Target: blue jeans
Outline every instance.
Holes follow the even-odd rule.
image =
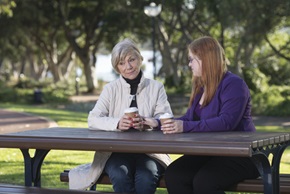
[[[108,160],[105,166],[105,172],[108,174],[113,185],[114,192],[126,193],[147,194],[154,194],[160,177],[165,171],[164,167],[155,160],[151,158],[145,154],[127,153],[113,153]]]

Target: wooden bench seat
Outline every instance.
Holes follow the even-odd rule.
[[[92,193],[97,194],[102,193],[108,194],[112,194],[114,193],[105,192],[87,191],[72,190],[62,189],[50,189],[46,188],[30,187],[14,185],[4,184],[0,184],[0,194],[41,194],[87,194]]]
[[[251,179],[245,180],[229,188],[227,191],[240,192],[248,192],[259,193],[263,193],[263,185],[262,180],[263,179],[260,178],[256,179]],[[290,174],[281,174],[280,177],[280,194],[290,194]],[[97,182],[97,184],[111,184],[110,180],[107,174],[103,173],[100,177]],[[60,181],[63,182],[69,182],[69,178],[68,176],[69,170],[63,170],[65,171],[60,174]],[[158,186],[160,188],[166,188],[164,177],[161,177],[161,179]]]
[[[256,179],[248,179],[241,182],[235,185],[228,189],[228,191],[243,192],[250,192],[263,193],[263,186],[262,179],[260,178]],[[290,174],[280,174],[280,194],[289,194],[290,192]]]

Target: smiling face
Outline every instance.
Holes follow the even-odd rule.
[[[140,61],[138,57],[134,55],[128,54],[125,58],[124,60],[120,60],[118,64],[117,65],[118,71],[124,78],[132,80],[136,78],[138,75],[140,71],[141,67]]]
[[[195,55],[189,50],[188,59],[189,57],[189,63],[188,65],[191,69],[193,73],[193,76],[200,77],[202,76],[202,61]]]

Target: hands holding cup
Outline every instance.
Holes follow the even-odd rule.
[[[120,120],[118,125],[118,129],[124,131],[130,129],[132,127],[138,130],[143,130],[143,118],[139,115],[137,107],[132,107],[125,109],[124,114]]]
[[[181,133],[183,132],[183,121],[179,120],[174,120],[174,118],[172,114],[166,113],[159,117],[161,124],[161,129],[165,135],[166,134]]]
[[[122,131],[125,131],[130,129],[131,128],[137,129],[137,130],[141,131],[145,130],[144,125],[148,128],[153,128],[158,126],[158,123],[156,119],[152,118],[144,118],[140,116],[138,112],[138,108],[134,107],[130,107],[130,108],[125,109],[124,114],[120,120],[118,124],[118,129]],[[181,133],[183,132],[183,121],[179,120],[174,120],[174,116],[172,114],[166,113],[159,117],[161,124],[161,129],[165,135],[166,134]]]

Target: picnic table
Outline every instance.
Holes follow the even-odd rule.
[[[141,132],[137,131],[121,132],[94,131],[87,128],[53,127],[55,128],[46,128],[37,130],[12,133],[0,135],[0,147],[9,148],[19,148],[23,153],[25,165],[25,185],[41,187],[41,166],[44,159],[48,152],[53,149],[62,150],[105,151],[114,152],[149,153],[187,154],[194,155],[221,156],[228,156],[249,157],[254,161],[262,177],[264,186],[264,193],[269,194],[279,194],[279,167],[282,155],[286,147],[290,145],[290,133],[274,132],[222,132],[200,133],[183,133],[179,134],[165,135],[160,131]],[[30,156],[29,149],[36,149],[34,155]],[[268,158],[269,154],[274,154],[271,162]]]

